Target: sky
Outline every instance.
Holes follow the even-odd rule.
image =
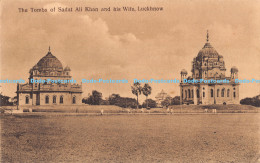
[[[83,84],[83,97],[87,96],[93,89],[102,92],[104,98],[114,93],[129,97],[135,97],[131,92],[131,86],[134,79],[180,79],[180,71],[185,68],[191,76],[191,63],[206,42],[206,31],[209,30],[209,41],[219,54],[223,55],[227,71],[225,75],[230,76],[230,68],[235,65],[239,70],[239,79],[255,79],[260,80],[260,9],[260,1],[230,0],[154,0],[106,0],[102,1],[84,0],[60,0],[56,1],[42,0],[1,0],[1,26],[0,76],[1,80],[8,79],[12,80],[23,79],[28,81],[29,71],[40,59],[46,55],[50,45],[52,54],[56,56],[62,63],[64,68],[67,64],[71,68],[73,78],[80,83],[81,79],[126,79],[130,82],[126,84]],[[53,13],[49,12],[19,12],[18,8],[43,8],[48,9],[60,7],[85,7],[110,8],[123,6],[140,7],[150,6],[155,7],[163,7],[163,11],[157,12],[100,12],[69,12],[63,13],[57,12]],[[162,89],[173,97],[180,94],[179,84],[175,83],[157,84],[153,83],[151,98],[155,97]],[[240,99],[260,94],[260,83],[240,84]],[[15,96],[16,84],[1,84],[0,90],[4,95]]]

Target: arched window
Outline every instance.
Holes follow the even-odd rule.
[[[203,97],[205,97],[205,92],[203,92]]]
[[[49,96],[47,94],[45,97],[45,103],[48,104],[49,104]]]
[[[187,90],[185,90],[185,98],[187,98]]]
[[[234,90],[233,95],[233,97],[236,98],[236,92]]]
[[[63,96],[60,96],[60,103],[63,104]]]
[[[229,97],[230,91],[228,88],[227,93],[227,97]]]
[[[191,94],[189,93],[191,93],[189,88],[188,91],[188,98],[192,97],[191,96]]]
[[[72,100],[72,103],[75,104],[76,102],[76,96],[74,96]]]
[[[54,94],[53,99],[53,103],[56,104],[56,96]]]
[[[225,88],[223,88],[221,92],[221,97],[224,97],[225,92]]]
[[[26,96],[25,101],[26,104],[29,104],[29,96]]]
[[[182,88],[182,92],[181,96],[182,98],[180,99],[183,99],[183,90]]]
[[[219,97],[219,94],[220,90],[218,88],[217,90],[217,97]]]
[[[194,97],[194,93],[192,89],[191,91],[191,93],[192,99]]]
[[[214,97],[214,92],[212,88],[211,91],[211,97]]]
[[[199,93],[199,89],[197,89],[197,98],[201,97],[200,96]]]

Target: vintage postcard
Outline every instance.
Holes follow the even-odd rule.
[[[75,0],[0,0],[0,8],[0,112],[0,152],[1,162],[174,162],[208,162],[212,163],[223,162],[260,162],[260,113],[260,1],[230,0]]]

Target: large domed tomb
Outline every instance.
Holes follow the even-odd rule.
[[[74,81],[70,74],[71,70],[67,65],[64,69],[61,62],[51,52],[49,47],[48,53],[44,57],[39,60],[37,64],[32,67],[29,72],[29,83],[23,84],[17,84],[17,92],[18,101],[19,105],[62,105],[81,104],[82,85],[69,82]],[[53,81],[62,81],[64,82],[42,82],[50,79]],[[35,81],[42,81],[40,82],[33,82]]]
[[[39,77],[48,79],[46,78],[59,79],[57,78],[64,79],[71,79],[70,72],[71,71],[69,67],[67,66],[64,70],[61,62],[60,62],[58,58],[57,58],[52,54],[50,50],[49,50],[47,54],[42,58],[40,59],[36,65],[31,68],[29,72],[30,74],[30,79],[38,79]]]
[[[209,42],[209,36],[207,32],[207,37],[206,42],[202,49],[198,52],[197,56],[193,58],[192,65],[191,74],[192,72],[192,77],[188,76],[187,70],[182,69],[181,72],[180,95],[181,95],[180,102],[182,104],[239,104],[239,84],[234,82],[238,77],[238,70],[236,67],[232,67],[230,71],[230,76],[226,76],[226,71],[224,59]],[[205,81],[229,81],[226,83],[206,83],[202,82],[194,83],[184,83],[185,79],[192,80],[194,79],[198,81],[204,80]]]

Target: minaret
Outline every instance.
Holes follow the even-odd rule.
[[[182,69],[180,75],[181,73],[181,84],[185,78],[186,79],[187,74],[188,74],[186,70],[184,69]]]
[[[206,35],[207,38],[206,40],[208,44],[209,40],[209,34],[207,29],[207,37]]]
[[[236,80],[234,79],[238,79],[238,68],[234,66],[231,68],[231,79]]]
[[[202,69],[201,74],[201,78],[203,79],[207,78],[207,69],[205,68],[206,69]],[[208,47],[209,43],[209,33],[207,29],[206,41],[208,42],[204,45],[207,45]],[[205,65],[204,66],[205,62],[205,61],[203,58],[202,67],[204,67]],[[206,66],[209,66],[208,65],[208,63],[206,63]]]

